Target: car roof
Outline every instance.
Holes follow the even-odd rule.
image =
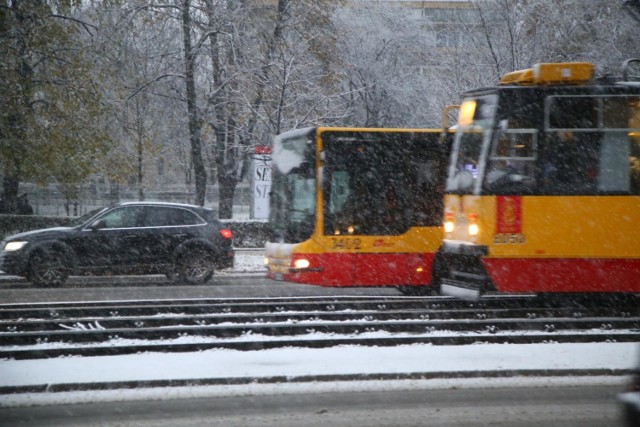
[[[170,202],[150,201],[135,201],[133,202],[122,202],[114,204],[113,206],[157,206],[180,207],[201,210],[211,210],[211,208],[189,204],[183,203]]]

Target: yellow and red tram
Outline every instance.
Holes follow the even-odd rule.
[[[441,244],[444,180],[450,140],[440,129],[388,129],[318,127],[291,131],[275,137],[272,149],[272,180],[269,223],[271,235],[265,249],[269,279],[328,286],[395,286],[405,293],[418,294],[430,290],[433,257]]]
[[[503,76],[499,86],[471,91],[464,95],[449,166],[445,194],[445,236],[437,261],[445,272],[441,278],[441,292],[446,295],[475,299],[487,291],[539,293],[640,293],[640,82],[621,79],[596,80],[593,76],[594,66],[589,63],[542,64]]]

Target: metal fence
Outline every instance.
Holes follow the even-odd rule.
[[[84,186],[79,188],[77,196],[70,200],[66,198],[63,191],[56,185],[40,186],[29,183],[21,183],[19,187],[19,194],[26,194],[35,215],[60,217],[65,216],[80,216],[92,210],[117,202],[138,201],[138,193],[136,188],[127,186],[119,186],[116,192],[107,192],[93,186]],[[144,200],[182,203],[194,203],[195,190],[183,186],[174,185],[147,191],[146,190]],[[233,214],[233,219],[248,219],[250,212],[250,187],[246,184],[242,183],[237,186],[234,199]],[[205,206],[218,210],[218,186],[211,186],[207,189]]]

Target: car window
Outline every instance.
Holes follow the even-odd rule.
[[[70,225],[73,226],[79,226],[85,223],[97,215],[102,211],[104,211],[108,209],[103,207],[101,208],[94,209],[79,217],[78,217],[71,221]]]
[[[140,227],[142,222],[143,208],[138,206],[131,206],[127,207],[121,207],[113,210],[107,213],[100,219],[104,221],[104,228],[112,229],[117,228],[129,228]]]
[[[181,208],[165,207],[154,207],[145,207],[146,213],[144,226],[149,227],[176,226],[202,224],[203,222],[199,217],[189,210]]]

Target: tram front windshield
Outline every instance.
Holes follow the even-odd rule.
[[[309,239],[313,233],[316,204],[315,144],[313,131],[309,131],[286,138],[279,137],[275,139],[272,154],[272,183],[270,199],[270,214],[271,238],[273,242],[296,243]]]
[[[480,175],[481,157],[483,142],[487,143],[490,138],[497,104],[497,95],[491,95],[482,97],[466,99],[461,106],[458,127],[454,143],[454,149],[450,164],[446,188],[448,192],[454,192],[460,194],[471,194],[474,190]]]

